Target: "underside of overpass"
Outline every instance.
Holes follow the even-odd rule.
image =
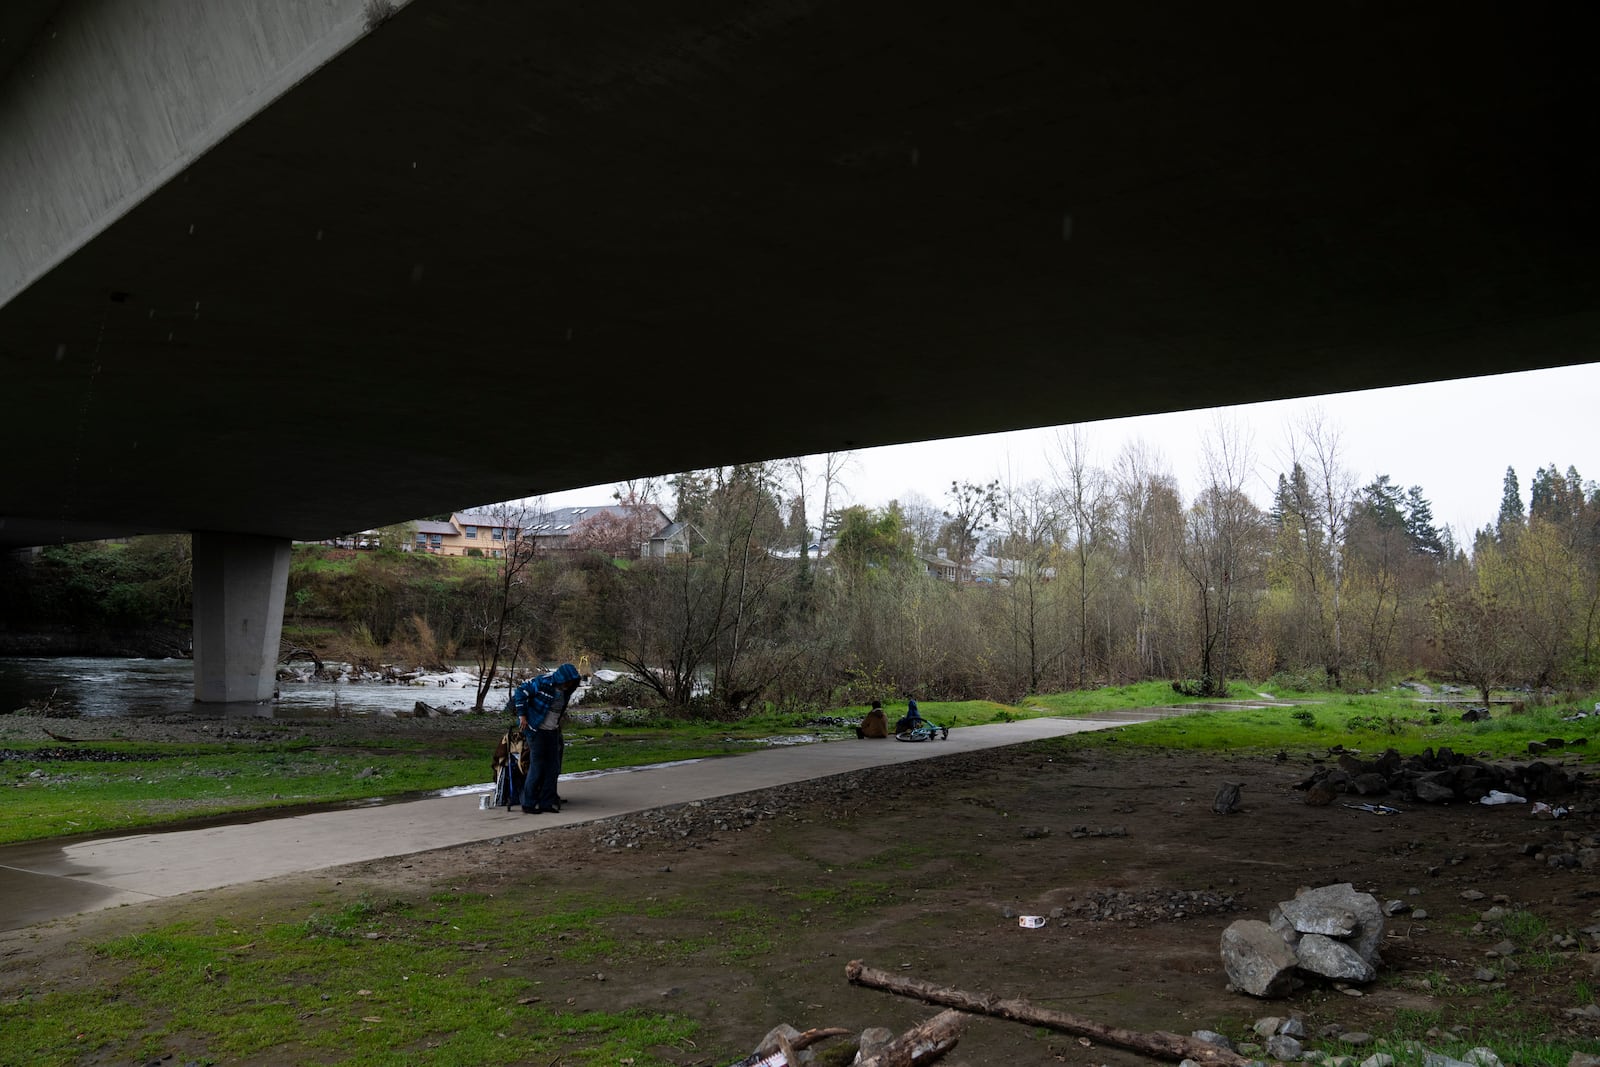
[[[1175,5],[701,0],[691,4],[453,0],[287,2],[14,0],[0,14],[0,438],[0,544],[30,545],[141,531],[201,531],[252,540],[314,539],[465,506],[740,461],[1589,362],[1600,330],[1592,30],[1580,5]]]

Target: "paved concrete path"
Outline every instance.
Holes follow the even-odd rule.
[[[205,827],[79,840],[56,840],[0,847],[0,930],[15,929],[67,915],[352,863],[409,854],[543,828],[568,825],[859,770],[1106,728],[1173,714],[1176,709],[1147,709],[1094,719],[1037,718],[1010,723],[951,729],[947,739],[917,743],[854,740],[775,747],[758,752],[626,771],[563,775],[562,795],[570,801],[560,814],[525,815],[518,809],[479,809],[488,788],[407,802],[357,807]]]

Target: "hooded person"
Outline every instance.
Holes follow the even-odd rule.
[[[521,806],[523,813],[560,812],[560,799],[557,793],[557,783],[561,770],[564,748],[563,730],[571,697],[581,683],[581,675],[573,664],[563,663],[557,670],[531,679],[515,688],[512,699],[529,756],[529,768],[523,784]]]
[[[875,700],[862,722],[856,729],[858,738],[873,738],[882,739],[888,736],[886,715],[882,708],[881,701]]]
[[[909,698],[908,703],[908,709],[906,715],[900,718],[895,725],[895,733],[897,734],[918,728],[926,722],[921,716],[917,703],[914,698]]]

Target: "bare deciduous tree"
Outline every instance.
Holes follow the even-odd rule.
[[[1130,641],[1137,668],[1134,677],[1158,676],[1168,672],[1171,665],[1157,636],[1157,578],[1168,558],[1175,556],[1182,534],[1182,505],[1174,477],[1161,468],[1159,457],[1140,442],[1125,446],[1116,462],[1114,473],[1117,524],[1131,604],[1131,630]]]
[[[529,506],[508,503],[498,505],[488,513],[503,533],[492,581],[485,584],[472,606],[472,621],[478,637],[474,643],[478,672],[474,710],[482,711],[503,659],[513,667],[523,645],[524,635],[522,613],[533,591],[527,577],[537,555],[537,542],[527,535],[528,528],[540,520],[545,510],[540,502]]]
[[[1107,479],[1091,462],[1089,437],[1082,426],[1074,426],[1056,437],[1056,456],[1051,465],[1061,506],[1064,532],[1070,539],[1068,547],[1072,561],[1076,596],[1075,641],[1075,668],[1076,686],[1081,689],[1087,686],[1089,670],[1090,605],[1102,577],[1101,558],[1110,548],[1106,533],[1110,522],[1112,498]]]
[[[1290,465],[1296,476],[1280,482],[1278,507],[1285,518],[1291,518],[1302,533],[1297,561],[1308,606],[1315,623],[1320,655],[1330,683],[1336,688],[1342,687],[1344,670],[1345,554],[1350,526],[1358,498],[1356,480],[1342,464],[1339,432],[1319,411],[1313,411],[1303,420],[1289,446]]]
[[[1045,596],[1052,575],[1059,539],[1057,499],[1036,482],[1021,486],[1008,486],[1002,494],[1002,521],[1007,532],[997,548],[1005,569],[1005,594],[1008,607],[1008,628],[1012,642],[1011,657],[1029,692],[1038,691],[1044,665],[1047,622]]]
[[[1517,655],[1514,627],[1509,625],[1496,595],[1485,587],[1474,573],[1467,571],[1453,576],[1442,585],[1432,601],[1433,641],[1453,676],[1476,688],[1486,707],[1493,689],[1509,681]]]
[[[1195,596],[1200,631],[1198,696],[1226,696],[1233,663],[1233,632],[1241,599],[1251,587],[1261,554],[1260,536],[1264,526],[1260,512],[1243,489],[1254,467],[1248,435],[1236,424],[1220,418],[1202,447],[1207,484],[1188,512],[1187,531],[1181,557]]]
[[[952,481],[948,494],[951,501],[951,508],[943,514],[947,522],[942,538],[947,540],[961,581],[970,577],[970,565],[979,543],[979,535],[999,518],[1000,495],[998,479],[985,485]]]

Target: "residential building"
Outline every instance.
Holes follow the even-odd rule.
[[[938,548],[936,556],[917,555],[917,559],[922,563],[930,576],[943,580],[955,582],[959,580],[959,567],[956,561],[949,558],[946,548]]]
[[[693,547],[693,542],[705,540],[691,524],[674,521],[650,537],[645,546],[644,556],[648,558],[662,558],[690,554]]]
[[[935,556],[917,555],[918,559],[923,565],[930,576],[947,581],[965,581],[982,584],[1010,584],[1022,568],[1020,561],[982,555],[975,558],[964,569],[948,557],[947,550],[941,547]],[[1039,572],[1044,581],[1048,581],[1053,575],[1053,571]]]
[[[508,545],[519,538],[532,543],[538,553],[572,550],[571,538],[586,531],[614,542],[619,538],[608,535],[615,531],[636,557],[665,557],[689,552],[690,527],[674,522],[658,507],[650,506],[638,509],[615,504],[556,508],[543,511],[521,510],[510,507],[452,513],[448,521],[420,520],[413,523],[415,532],[412,550],[447,556],[481,555],[494,558],[502,557]]]

